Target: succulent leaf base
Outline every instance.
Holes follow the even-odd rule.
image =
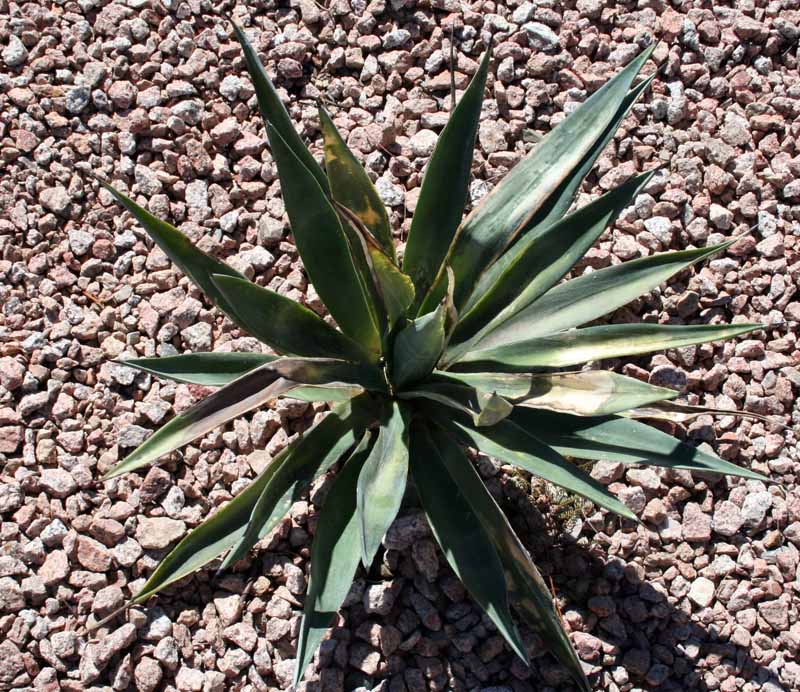
[[[549,133],[465,218],[474,143],[490,61],[489,48],[440,136],[427,168],[401,262],[395,247],[387,213],[370,179],[323,110],[320,115],[325,161],[324,170],[303,144],[244,31],[234,26],[257,95],[295,241],[307,274],[338,328],[305,307],[250,281],[231,267],[194,247],[180,231],[154,216],[106,183],[105,187],[136,218],[165,253],[234,323],[279,354],[201,353],[123,361],[128,365],[176,381],[220,387],[215,393],[167,423],[106,475],[107,479],[146,466],[234,418],[279,397],[332,402],[331,412],[277,455],[249,487],[196,528],[165,557],[132,602],[138,603],[224,554],[221,569],[231,566],[271,531],[315,479],[339,464],[321,511],[311,553],[309,585],[298,643],[295,685],[299,682],[347,593],[360,563],[369,568],[412,480],[434,535],[454,571],[518,657],[530,659],[511,612],[532,628],[584,691],[590,688],[544,580],[475,469],[467,451],[470,447],[520,468],[629,520],[635,513],[567,457],[661,466],[762,479],[758,474],[683,443],[637,419],[680,420],[707,410],[673,402],[676,392],[609,371],[579,369],[583,363],[729,338],[760,327],[756,324],[675,326],[649,323],[585,326],[658,286],[669,277],[727,248],[731,243],[653,255],[562,280],[654,174],[642,173],[576,211],[571,209],[581,183],[652,76],[633,83],[653,50],[649,47]]]

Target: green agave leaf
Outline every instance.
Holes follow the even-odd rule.
[[[344,402],[350,400],[364,392],[363,387],[352,385],[331,383],[330,385],[319,385],[297,386],[286,392],[282,397],[300,400],[312,403],[319,402]]]
[[[327,323],[312,311],[293,300],[246,280],[220,275],[213,275],[212,279],[229,302],[237,307],[238,314],[250,325],[250,333],[264,343],[282,353],[307,357],[326,357],[358,361],[369,357],[359,345]]]
[[[469,298],[481,273],[495,261],[535,219],[537,213],[575,168],[581,163],[597,142],[603,140],[605,132],[624,100],[636,75],[652,53],[654,45],[646,49],[617,75],[580,105],[573,113],[550,132],[484,199],[463,223],[450,253],[450,260],[456,275],[455,306],[460,310]],[[438,291],[432,291],[431,299],[437,299]]]
[[[142,467],[175,450],[221,425],[287,392],[298,384],[326,384],[332,382],[356,382],[370,388],[383,389],[382,376],[379,370],[364,366],[341,361],[323,359],[299,359],[283,358],[263,365],[237,379],[169,421],[104,476],[106,480]]]
[[[451,443],[443,445],[441,439],[433,437],[430,431],[418,421],[414,422],[411,435],[411,471],[420,499],[433,533],[452,568],[472,596],[484,610],[517,655],[528,664],[529,658],[509,610],[504,568],[490,535],[470,503],[467,491],[456,482],[451,466],[469,463],[458,446]]]
[[[441,270],[462,218],[467,199],[471,165],[491,53],[490,47],[485,53],[480,66],[450,118],[439,138],[426,170],[404,253],[403,270],[412,277],[419,302],[423,299]],[[432,300],[430,311],[436,306],[438,300]]]
[[[442,377],[437,377],[418,384],[415,388],[406,390],[397,394],[398,398],[405,400],[422,399],[435,402],[454,409],[468,416],[474,425],[479,427],[493,425],[509,415],[514,408],[508,401],[494,393],[482,391],[473,388]]]
[[[402,405],[397,402],[392,402],[390,414],[381,423],[375,444],[361,470],[357,485],[357,510],[360,528],[362,564],[369,570],[383,537],[399,511],[405,490],[408,471],[408,452],[407,413]]]
[[[388,390],[383,372],[377,365],[358,363],[334,359],[316,358],[294,358],[284,357],[265,366],[278,372],[285,378],[297,383],[308,385],[326,385],[345,384],[349,386],[357,385],[369,390],[385,394]]]
[[[156,376],[179,382],[209,386],[223,386],[260,366],[278,360],[279,356],[258,353],[240,352],[203,352],[161,357],[137,358],[115,361],[121,365],[138,369]]]
[[[237,23],[232,22],[235,35],[242,48],[248,71],[252,81],[262,116],[266,127],[272,126],[303,165],[314,177],[321,188],[327,193],[329,190],[328,181],[322,169],[306,147],[295,129],[292,121],[286,109],[283,105],[256,52],[242,28]]]
[[[311,436],[318,440],[324,437],[334,447],[341,438],[349,439],[349,445],[355,444],[351,429],[360,422],[356,420],[349,404],[344,404],[334,409],[319,423],[279,453],[247,488],[188,534],[159,564],[132,602],[140,603],[164,588],[199,569],[239,542],[247,527],[254,508],[265,489],[270,486],[275,490],[282,482],[288,491],[289,485],[298,482],[288,474],[289,469],[294,469],[298,464],[293,460],[286,466],[295,448],[303,444],[301,441]],[[312,473],[319,475],[326,470],[331,451],[319,461]],[[264,523],[264,536],[275,527]],[[309,468],[301,468],[300,472],[308,472]]]
[[[642,323],[633,324],[605,325],[561,332],[549,336],[527,339],[496,347],[473,351],[464,355],[452,366],[456,369],[483,369],[509,372],[519,370],[527,371],[533,368],[560,368],[590,361],[649,353],[666,349],[727,339],[757,329],[762,329],[764,325],[754,324],[678,326]]]
[[[208,298],[240,326],[250,332],[250,327],[238,315],[235,305],[229,302],[213,282],[212,275],[217,274],[230,276],[246,281],[245,277],[231,267],[196,248],[184,234],[172,225],[157,218],[125,195],[99,178],[99,182],[143,227],[158,246],[183,273],[206,294]]]
[[[780,426],[784,428],[788,427],[784,422],[773,416],[767,416],[747,411],[711,408],[704,406],[694,406],[678,402],[661,401],[655,402],[648,406],[642,406],[622,412],[625,417],[637,419],[641,418],[665,420],[676,423],[684,423],[702,415],[730,416],[744,418],[748,418]]]
[[[459,411],[468,416],[476,425],[479,418],[480,412],[476,403],[473,408],[451,397],[451,393],[444,388],[437,384],[425,382],[418,389],[409,389],[398,393],[397,397],[402,400],[424,399],[441,404]],[[472,392],[474,399],[477,399],[476,392]]]
[[[511,604],[540,635],[545,644],[567,670],[582,690],[591,691],[580,663],[567,635],[552,601],[551,594],[534,563],[511,527],[505,515],[488,491],[476,470],[449,436],[439,431],[432,431],[431,438],[436,449],[440,451],[439,458],[445,466],[456,487],[462,492],[474,514],[490,538],[503,565]]]
[[[356,488],[360,472],[370,452],[370,434],[366,433],[351,457],[338,473],[319,516],[316,534],[312,545],[310,575],[303,616],[298,639],[294,685],[296,689],[301,678],[331,621],[341,606],[350,589],[360,556],[360,535],[356,504]]]
[[[365,281],[370,287],[374,303],[383,306],[382,318],[388,319],[388,324],[382,325],[387,332],[405,317],[414,298],[415,290],[410,278],[399,269],[392,258],[386,254],[371,232],[353,212],[338,202],[333,201],[342,218],[343,226]]]
[[[527,234],[514,246],[515,256],[497,280],[468,313],[461,318],[450,343],[468,341],[462,348],[462,352],[482,336],[507,320],[544,294],[566,275],[579,259],[585,254],[625,207],[629,206],[642,188],[652,177],[653,171],[635,177],[540,232]]]
[[[558,411],[583,416],[602,416],[645,406],[678,396],[677,391],[652,385],[610,371],[590,371],[542,374],[472,373],[444,373],[436,371],[438,375],[464,383],[481,391],[499,393],[514,405]]]
[[[522,243],[530,237],[534,238],[564,216],[573,203],[580,186],[602,152],[610,142],[633,105],[653,81],[655,73],[629,91],[601,139],[596,142],[579,166],[570,173],[556,190],[548,198],[521,234],[521,238],[492,264],[480,277],[477,284],[464,309],[465,312],[471,310],[477,301],[486,294],[509,265],[517,260],[519,254],[526,251],[527,243]]]
[[[376,353],[380,351],[380,332],[374,304],[355,264],[347,238],[336,211],[314,178],[274,128],[267,124],[267,130],[273,155],[278,165],[282,193],[297,248],[302,258],[305,269],[318,294],[343,332],[370,351]]]
[[[513,405],[503,397],[499,395],[494,391],[490,392],[478,390],[477,394],[480,408],[480,412],[474,422],[477,427],[491,426],[507,417],[513,411]]]
[[[629,464],[641,464],[723,474],[770,482],[767,477],[719,458],[715,455],[677,440],[669,435],[643,423],[623,417],[612,416],[596,418],[581,417],[548,411],[517,408],[509,417],[519,426],[534,433],[544,443],[566,456],[584,459],[602,459]]]
[[[366,295],[379,333],[385,338],[389,330],[389,315],[382,296],[380,279],[373,265],[372,257],[373,253],[383,255],[378,242],[358,217],[346,207],[333,198],[332,203],[339,216],[342,228],[348,243],[357,275]],[[391,260],[387,257],[387,263],[398,271]],[[382,339],[381,348],[385,351],[386,343]]]
[[[263,486],[250,516],[245,530],[236,544],[223,561],[220,569],[225,569],[243,557],[260,540],[269,534],[296,501],[315,479],[324,473],[361,439],[367,418],[363,400],[350,406],[346,404],[338,408],[335,415],[330,415],[298,439],[291,445],[289,453],[273,461],[266,469],[271,471],[269,480]]]
[[[394,261],[395,252],[387,210],[365,170],[347,146],[326,111],[320,107],[319,114],[325,146],[325,160],[327,174],[333,198],[355,214],[378,242],[386,255]]]
[[[278,360],[280,356],[257,353],[241,352],[210,352],[208,353],[192,353],[174,356],[121,360],[119,364],[135,368],[163,378],[185,383],[209,386],[224,386],[261,365]],[[343,384],[300,386],[296,385],[281,396],[311,402],[341,402],[349,400],[364,391],[362,387]]]
[[[415,294],[415,288],[409,276],[400,271],[384,253],[371,246],[368,251],[375,282],[385,308],[391,326],[395,325],[406,316],[414,300]]]
[[[436,310],[413,320],[397,334],[394,343],[393,356],[393,378],[396,388],[400,389],[427,376],[434,368],[443,350],[445,341],[445,322],[446,312],[445,305],[441,304]]]
[[[662,253],[620,264],[589,273],[555,286],[537,300],[498,326],[479,342],[476,351],[552,334],[592,321],[624,305],[657,286],[678,272],[725,249],[734,243],[736,238],[717,245],[698,249]]]
[[[568,491],[581,496],[623,517],[637,521],[636,515],[625,505],[590,476],[577,466],[564,459],[559,453],[541,440],[528,428],[520,427],[516,409],[512,415],[492,426],[478,429],[472,427],[461,416],[444,417],[439,410],[434,413],[436,423],[453,432],[468,444],[477,448],[484,453],[520,467],[541,478]]]
[[[295,384],[285,379],[268,363],[244,375],[193,406],[182,414],[176,416],[154,433],[122,461],[105,474],[102,480],[107,480],[149,464],[223,424],[277,397]]]
[[[161,562],[131,602],[134,604],[141,603],[171,584],[193,573],[213,560],[230,548],[239,540],[245,529],[253,508],[264,486],[269,481],[269,470],[271,466],[279,464],[283,456],[289,453],[288,448],[282,451],[252,484],[184,537]]]

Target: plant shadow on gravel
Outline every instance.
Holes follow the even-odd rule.
[[[318,682],[307,683],[306,692],[362,690],[424,692],[430,688],[462,692],[490,689],[494,692],[570,692],[575,689],[567,672],[544,649],[536,634],[523,625],[522,634],[533,656],[530,670],[513,654],[455,577],[434,542],[412,492],[408,492],[403,512],[387,534],[388,550],[383,550],[368,574],[361,567],[337,625],[319,648]],[[670,603],[652,584],[669,566],[692,562],[640,544],[644,540],[629,521],[621,533],[618,521],[609,520],[607,538],[592,538],[592,529],[586,525],[578,540],[554,525],[556,511],[541,512],[531,501],[530,491],[508,474],[488,480],[490,487],[503,477],[503,507],[528,550],[559,597],[563,618],[578,635],[575,640],[594,690],[617,690],[622,686],[647,690],[712,692],[728,677],[762,683],[776,679],[771,671],[753,659],[748,649],[719,639],[719,625],[710,616],[708,624],[695,623],[687,611]],[[210,581],[192,588],[167,588],[160,605],[177,613],[186,607],[202,609],[213,597],[238,590],[246,601],[253,598],[253,585],[261,576],[272,578],[299,556],[280,543],[276,550],[260,550],[217,578],[207,571],[194,576]],[[272,665],[280,659],[294,664],[293,634],[273,641]],[[264,614],[254,624],[261,635],[273,619]],[[389,646],[392,652],[378,660],[376,651]],[[706,554],[714,553],[714,541],[706,545]],[[275,672],[263,676],[268,686]],[[372,600],[372,613],[364,606]],[[716,679],[710,686],[705,676]],[[684,593],[679,602],[689,602]],[[614,551],[607,544],[616,541]]]
[[[720,639],[720,625],[707,607],[708,621],[703,624],[692,619],[701,610],[683,594],[677,605],[669,602],[663,593],[652,586],[657,573],[680,564],[692,564],[673,553],[662,552],[663,558],[647,568],[643,567],[658,550],[647,547],[631,522],[624,521],[627,532],[621,535],[619,519],[608,520],[615,532],[614,539],[631,537],[631,543],[613,556],[605,543],[592,538],[593,529],[585,527],[578,540],[554,524],[553,502],[544,514],[530,502],[530,496],[517,486],[501,504],[522,541],[558,597],[563,617],[578,634],[574,641],[578,650],[595,651],[584,662],[593,690],[618,690],[620,686],[663,692],[712,692],[729,676],[756,683],[777,682],[774,673],[753,658],[750,649]],[[464,690],[572,692],[575,688],[566,670],[546,652],[536,634],[523,625],[523,637],[531,643],[532,666],[528,670],[503,643],[502,652],[485,664],[480,658],[490,650],[498,634],[491,628],[468,657],[447,644],[447,637],[433,636],[442,648],[435,657],[443,661],[461,685],[451,688],[455,691]],[[443,588],[424,579],[418,563],[410,570],[408,560],[405,569],[416,573],[406,578],[405,589],[438,594],[433,606],[443,616],[444,628],[448,625],[447,610],[452,604]],[[335,639],[352,640],[361,622],[369,620],[369,616],[351,609],[347,616],[359,618],[332,631]],[[355,674],[352,665],[344,689],[375,688],[385,676],[372,677]],[[427,689],[413,685],[420,659],[412,653],[405,659],[410,679],[404,679],[409,692]],[[441,567],[437,576],[438,585],[456,579],[436,548]],[[409,606],[400,595],[396,608],[380,622],[389,621]],[[713,540],[703,546],[713,558],[715,544],[726,542]],[[466,594],[465,598],[480,621],[480,611]],[[410,508],[402,522],[415,516]],[[514,482],[513,476],[506,476],[505,483]],[[478,629],[489,622],[483,617]],[[687,578],[686,592],[693,578]]]

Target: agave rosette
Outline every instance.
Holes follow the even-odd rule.
[[[149,465],[219,426],[280,396],[333,403],[330,413],[278,454],[246,489],[191,532],[165,557],[132,602],[138,603],[224,554],[222,569],[230,566],[268,534],[314,479],[340,464],[322,509],[312,547],[309,583],[297,648],[297,683],[349,590],[359,563],[369,567],[400,507],[409,477],[449,564],[516,654],[530,660],[511,611],[534,629],[583,690],[590,688],[542,577],[469,459],[466,448],[476,448],[631,520],[633,511],[566,457],[652,465],[763,479],[760,475],[684,443],[635,419],[689,415],[672,391],[612,372],[577,369],[583,363],[724,339],[758,328],[756,324],[682,326],[647,324],[585,326],[732,244],[651,255],[561,281],[650,179],[652,172],[638,175],[577,210],[570,211],[580,184],[652,77],[634,81],[653,50],[646,49],[548,134],[465,219],[472,155],[490,60],[489,49],[442,132],[426,171],[402,261],[398,261],[388,215],[369,178],[324,111],[320,113],[325,159],[324,170],[304,145],[245,33],[235,26],[263,117],[296,245],[308,276],[339,329],[307,308],[245,278],[233,268],[194,247],[184,235],[107,184],[106,188],[143,226],[164,252],[231,320],[279,354],[207,353],[127,360],[126,364],[172,380],[219,387],[214,394],[172,419],[106,475],[107,479]]]

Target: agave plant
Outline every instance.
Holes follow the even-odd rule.
[[[370,179],[323,110],[320,114],[325,170],[305,147],[247,36],[235,26],[264,121],[294,239],[310,280],[338,328],[307,308],[249,280],[229,266],[194,247],[183,234],[107,184],[106,188],[141,224],[172,261],[237,325],[276,353],[199,353],[124,361],[127,365],[176,381],[221,387],[215,393],[171,420],[106,475],[109,479],[152,463],[223,424],[278,397],[334,402],[330,413],[273,458],[251,485],[190,533],[163,560],[133,600],[137,604],[227,552],[220,567],[228,568],[267,535],[316,477],[339,465],[320,513],[311,553],[310,579],[297,643],[296,685],[349,590],[359,563],[370,567],[411,480],[436,538],[452,568],[519,658],[530,660],[510,610],[533,628],[582,689],[590,688],[543,579],[470,460],[471,448],[518,467],[625,518],[636,521],[633,511],[569,459],[610,460],[764,479],[760,475],[681,442],[636,418],[681,418],[705,411],[672,402],[677,392],[607,371],[575,369],[582,363],[723,339],[758,328],[758,324],[670,326],[651,323],[585,326],[732,244],[656,254],[561,281],[651,178],[652,172],[639,175],[575,211],[570,210],[582,181],[652,77],[633,83],[653,50],[646,49],[555,128],[464,218],[473,149],[490,61],[489,49],[441,134],[426,171],[401,262],[386,211]]]

